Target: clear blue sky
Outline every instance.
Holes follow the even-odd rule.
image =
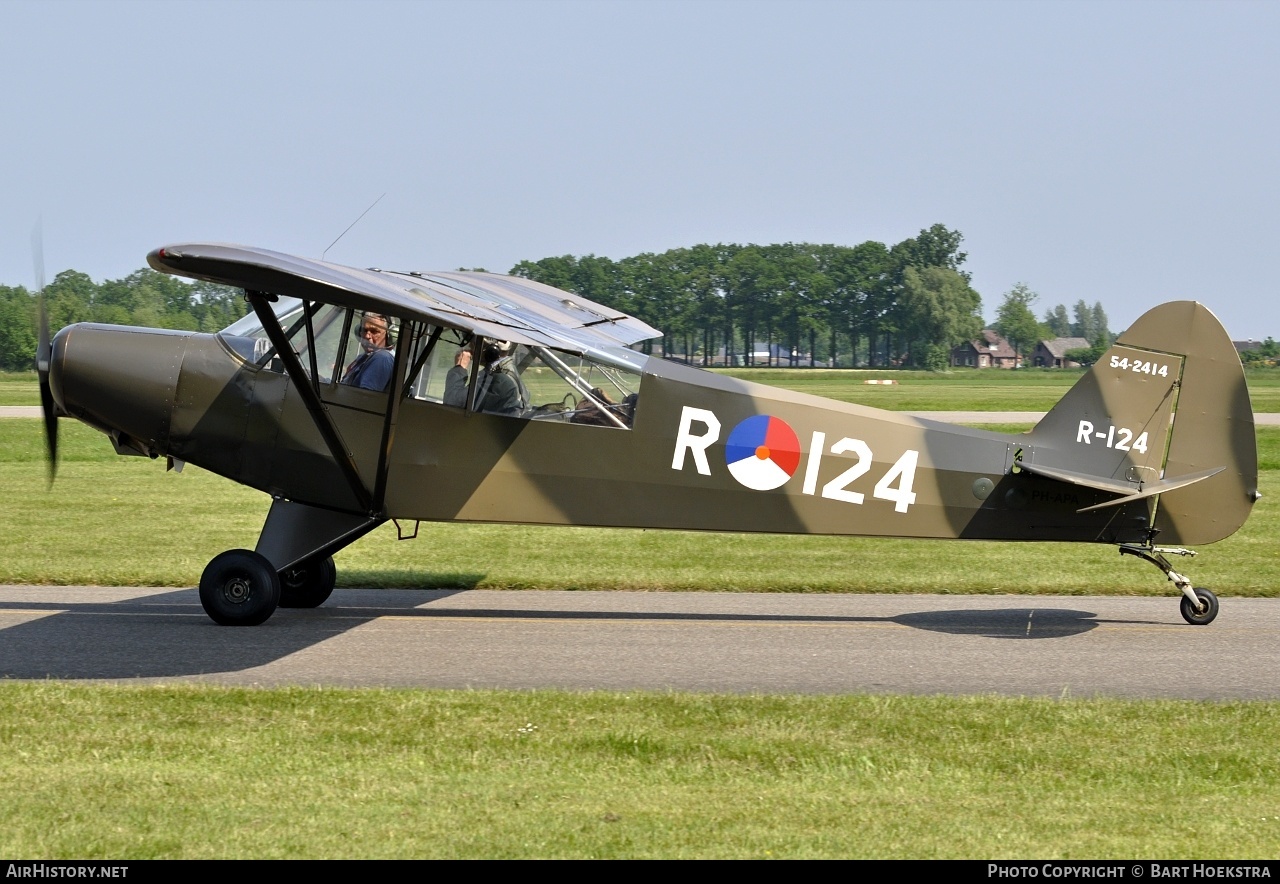
[[[381,193],[387,196],[328,253],[330,261],[398,269],[509,268],[519,260],[566,254],[619,257],[706,242],[898,242],[937,222],[960,231],[989,322],[1004,293],[1021,280],[1038,293],[1037,314],[1059,303],[1102,301],[1117,332],[1161,300],[1194,298],[1214,309],[1235,338],[1280,337],[1275,258],[1280,240],[1280,2],[766,2],[589,0],[585,2],[64,2],[0,1],[0,284],[33,286],[31,231],[42,218],[46,275],[72,267],[102,281],[142,268],[148,249],[190,239],[237,242],[317,257]]]

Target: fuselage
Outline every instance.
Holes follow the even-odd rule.
[[[1080,513],[1110,495],[1017,471],[1016,461],[1036,456],[1028,438],[957,427],[742,381],[651,357],[644,365],[630,428],[481,413],[409,396],[389,416],[388,394],[330,382],[314,387],[366,491],[373,495],[384,469],[380,516],[385,518],[907,537],[1128,542],[1140,539],[1151,520],[1150,501]],[[357,512],[362,508],[291,377],[277,365],[253,363],[219,335],[79,324],[56,336],[50,377],[60,410],[111,434],[117,449],[186,461],[276,497],[329,509]]]

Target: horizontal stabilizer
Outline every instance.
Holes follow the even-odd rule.
[[[1136,492],[1132,483],[1034,464],[1019,463],[1019,469],[1041,476],[1101,491],[1124,495],[1118,498],[1083,508],[1077,512],[1084,512],[1124,504],[1188,486],[1223,472],[1227,467],[1219,467],[1187,475],[1140,484]]]

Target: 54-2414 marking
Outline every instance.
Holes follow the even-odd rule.
[[[1136,374],[1143,374],[1168,378],[1170,365],[1153,361],[1129,358],[1112,355],[1110,359],[1110,367],[1132,372]]]

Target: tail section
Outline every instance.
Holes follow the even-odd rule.
[[[1185,301],[1162,304],[1140,317],[1033,430],[1019,469],[1118,495],[1089,509],[1105,508],[1148,498],[1159,543],[1206,544],[1227,537],[1243,524],[1257,498],[1257,453],[1252,410],[1239,357],[1225,330],[1213,314],[1200,303]]]

